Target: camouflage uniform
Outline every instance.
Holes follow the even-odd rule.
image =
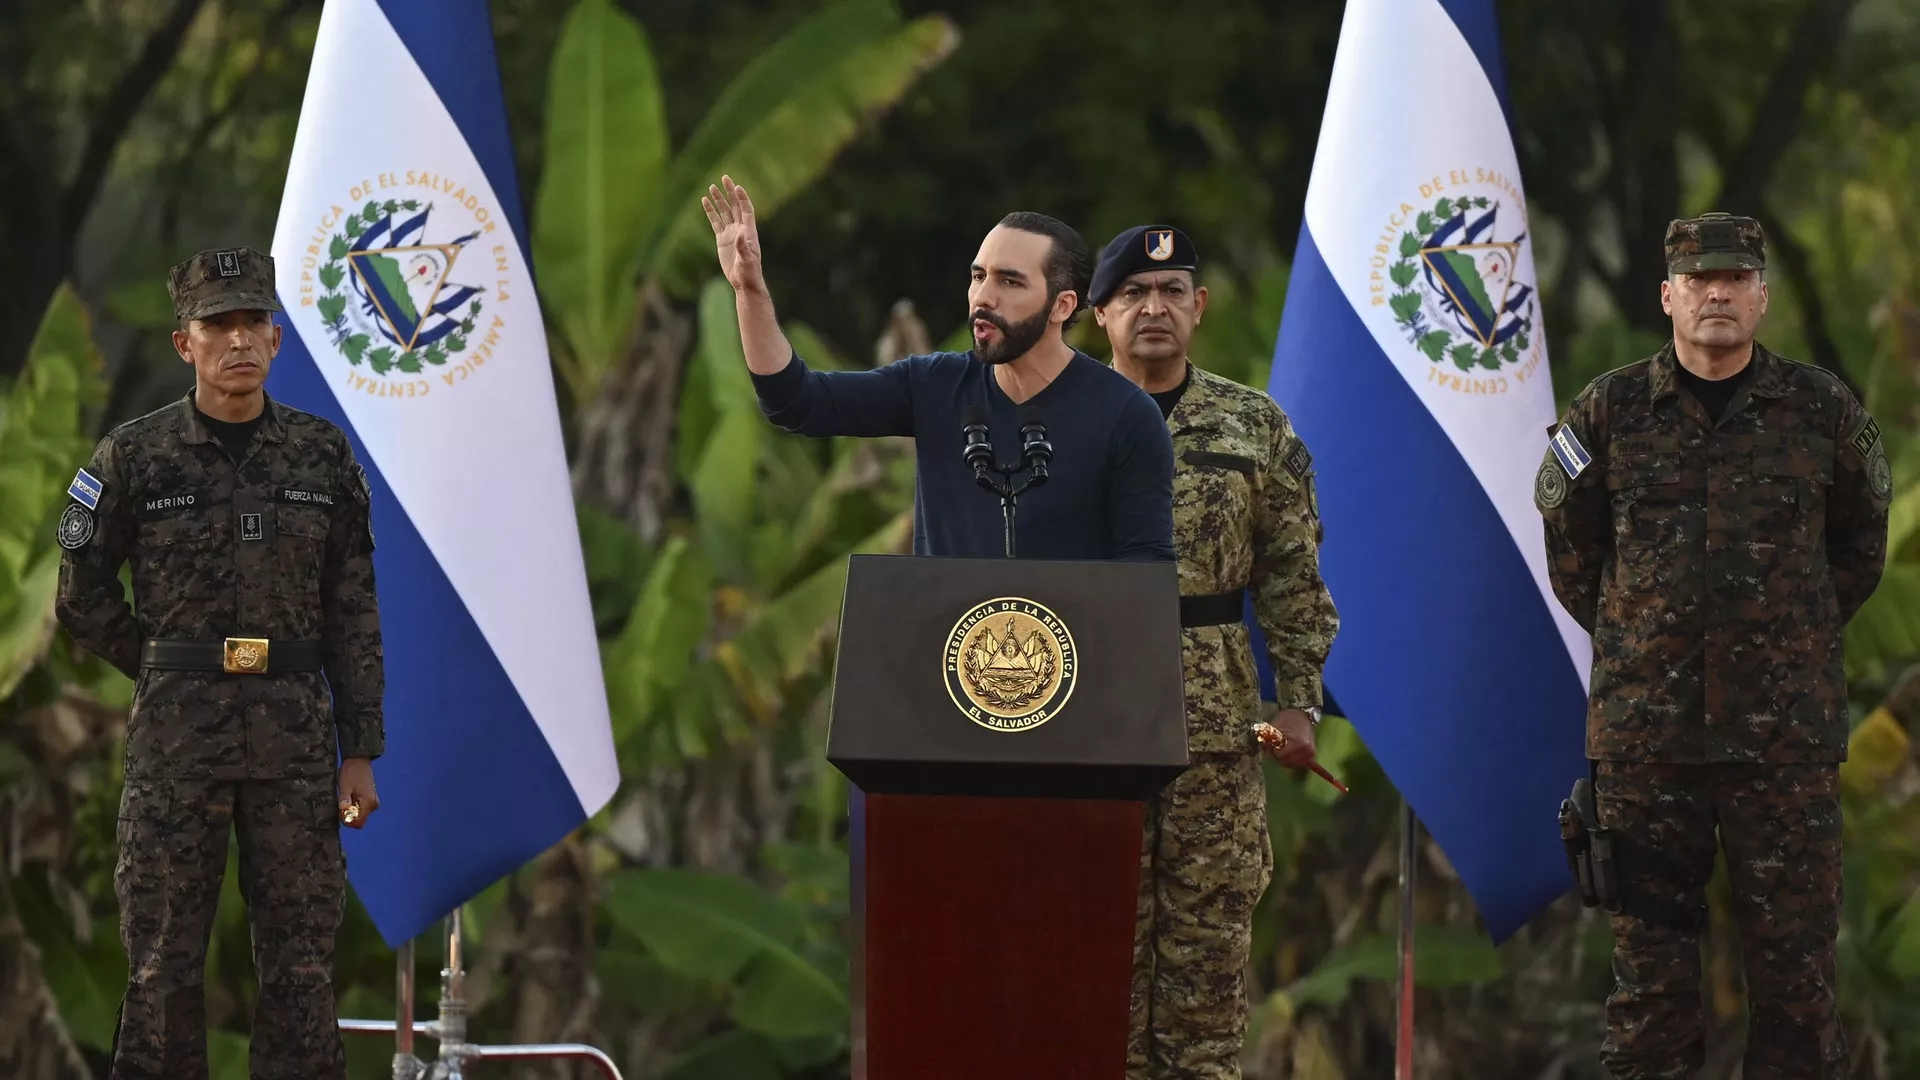
[[[1273,867],[1260,753],[1250,731],[1260,717],[1259,685],[1247,627],[1241,619],[1244,590],[1249,589],[1271,656],[1280,706],[1316,710],[1322,701],[1320,673],[1337,628],[1337,615],[1318,568],[1319,523],[1309,454],[1278,405],[1268,395],[1189,365],[1190,383],[1168,419],[1175,450],[1174,537],[1183,597],[1222,596],[1224,621],[1182,629],[1190,767],[1148,805],[1143,849],[1128,1077],[1237,1078],[1248,1015],[1245,974],[1251,947],[1253,910],[1271,879]]]
[[[1733,887],[1751,1006],[1746,1079],[1840,1077],[1848,1055],[1835,1004],[1834,949],[1841,884],[1841,822],[1836,779],[1848,736],[1842,629],[1875,588],[1884,562],[1891,480],[1876,425],[1836,376],[1753,347],[1752,368],[1717,422],[1681,383],[1674,344],[1648,359],[1599,377],[1574,399],[1537,474],[1536,503],[1544,516],[1550,575],[1563,606],[1594,635],[1587,749],[1595,767],[1599,824],[1612,829],[1624,909],[1613,917],[1615,985],[1602,1057],[1618,1078],[1691,1077],[1703,1060],[1700,941],[1717,824]],[[1669,227],[1669,268],[1678,273],[1763,265],[1763,237],[1751,220],[1713,216]]]
[[[260,991],[252,1029],[253,1077],[345,1077],[330,966],[345,884],[334,776],[339,756],[376,758],[383,750],[382,669],[366,479],[339,427],[270,400],[238,462],[211,434],[189,395],[109,432],[76,480],[60,528],[59,618],[76,640],[137,681],[128,730],[115,881],[131,974],[114,1043],[113,1078],[205,1077],[204,956],[227,858],[229,827],[238,834],[241,892],[247,903]],[[275,309],[271,259],[242,250],[201,253],[173,273],[176,313],[190,319],[238,309]],[[227,669],[229,637],[267,639],[264,674]],[[131,570],[132,610],[117,574],[124,562]]]

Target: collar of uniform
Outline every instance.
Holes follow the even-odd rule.
[[[284,443],[286,435],[286,428],[283,407],[263,391],[263,417],[260,432],[269,443]]]
[[[176,407],[179,413],[179,428],[182,441],[188,444],[201,444],[213,442],[213,438],[210,432],[202,422],[194,401],[194,390],[190,388],[184,396],[177,402]]]
[[[1755,369],[1748,387],[1750,395],[1777,399],[1786,397],[1789,392],[1784,361],[1756,341],[1753,346],[1754,352],[1751,362]]]
[[[1678,365],[1674,342],[1670,339],[1663,349],[1650,359],[1649,374],[1649,390],[1654,401],[1677,393],[1678,385],[1675,369]]]
[[[189,444],[211,443],[214,437],[201,420],[199,411],[194,402],[194,391],[190,388],[176,406],[181,412],[180,430],[182,442]],[[286,430],[282,409],[272,398],[263,391],[263,413],[259,433],[271,443],[284,443]]]
[[[1755,340],[1750,363],[1754,370],[1747,390],[1751,395],[1770,398],[1783,398],[1789,393],[1783,361]],[[1674,344],[1671,339],[1662,350],[1651,358],[1649,380],[1650,392],[1654,400],[1676,393],[1678,388],[1677,368],[1678,362]]]
[[[1217,429],[1221,412],[1214,407],[1217,395],[1215,380],[1220,379],[1189,359],[1189,383],[1168,419],[1170,434],[1179,435],[1195,431]]]

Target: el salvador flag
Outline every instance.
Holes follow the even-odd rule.
[[[347,433],[371,484],[377,584],[385,651],[387,752],[374,765],[381,805],[363,830],[344,830],[349,878],[389,945],[403,943],[561,838],[609,801],[619,779],[542,316],[535,296],[487,8],[483,0],[330,0],[324,7],[272,248],[286,333],[267,388],[277,399],[337,422]]]
[[[1552,594],[1533,486],[1555,412],[1523,190],[1513,147],[1493,0],[1348,0],[1269,386],[1314,454],[1325,533],[1321,564],[1342,620],[1325,679],[1379,762],[1461,874],[1495,942],[1507,938],[1571,886],[1555,822],[1558,805],[1585,770],[1584,721],[1591,642]]]

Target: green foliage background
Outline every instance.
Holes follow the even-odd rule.
[[[1196,237],[1212,299],[1193,352],[1204,367],[1265,386],[1341,15],[1340,4],[1225,0],[1180,10],[1136,0],[1021,2],[495,0],[490,6],[569,445],[624,787],[613,805],[567,841],[467,905],[476,1041],[590,1041],[613,1052],[629,1076],[745,1080],[846,1075],[848,1012],[846,784],[821,758],[834,626],[848,553],[907,547],[913,462],[901,440],[812,442],[782,436],[759,417],[696,194],[724,170],[750,185],[762,213],[771,280],[791,337],[814,365],[854,369],[964,338],[964,269],[983,232],[1011,208],[1041,209],[1073,221],[1094,244],[1140,220],[1174,219]],[[1898,490],[1887,579],[1847,632],[1857,730],[1846,778],[1849,852],[1841,988],[1859,1077],[1920,1076],[1920,783],[1908,734],[1920,704],[1920,585],[1920,4],[1912,0],[1751,0],[1732,21],[1720,5],[1498,3],[1544,307],[1541,321],[1562,403],[1589,378],[1659,347],[1659,234],[1669,217],[1718,207],[1760,215],[1772,238],[1770,346],[1841,371],[1887,430]],[[0,13],[1,233],[16,257],[0,265],[0,856],[0,972],[27,971],[34,994],[0,1004],[0,1061],[38,1000],[68,1036],[35,1077],[102,1076],[125,966],[110,889],[126,680],[74,647],[52,622],[53,526],[71,470],[103,430],[183,392],[162,274],[192,249],[270,240],[318,19],[318,0],[136,0],[106,6],[27,0]],[[1354,788],[1350,798],[1273,768],[1267,776],[1277,876],[1258,913],[1247,1076],[1323,1079],[1385,1075],[1392,1066],[1397,797],[1352,727],[1336,716],[1322,729],[1322,760]],[[1602,1077],[1595,1056],[1608,977],[1606,925],[1568,899],[1499,949],[1489,944],[1440,850],[1420,851],[1419,1069],[1422,1077]],[[252,982],[245,919],[230,867],[207,975],[215,1078],[243,1077]],[[336,955],[343,1016],[392,1016],[393,958],[354,903]],[[1740,1049],[1740,981],[1723,880],[1707,945],[1712,1077],[1730,1077]],[[355,1038],[353,1076],[388,1076],[391,1045]],[[417,970],[429,1003],[440,957],[427,941]],[[1090,319],[1075,340],[1105,355]]]

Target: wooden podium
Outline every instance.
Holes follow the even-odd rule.
[[[858,1080],[1119,1080],[1124,1075],[1141,841],[1142,803],[1187,767],[1177,580],[1172,564],[855,556],[851,561],[836,669],[827,759],[852,780],[853,968],[853,1077]]]

